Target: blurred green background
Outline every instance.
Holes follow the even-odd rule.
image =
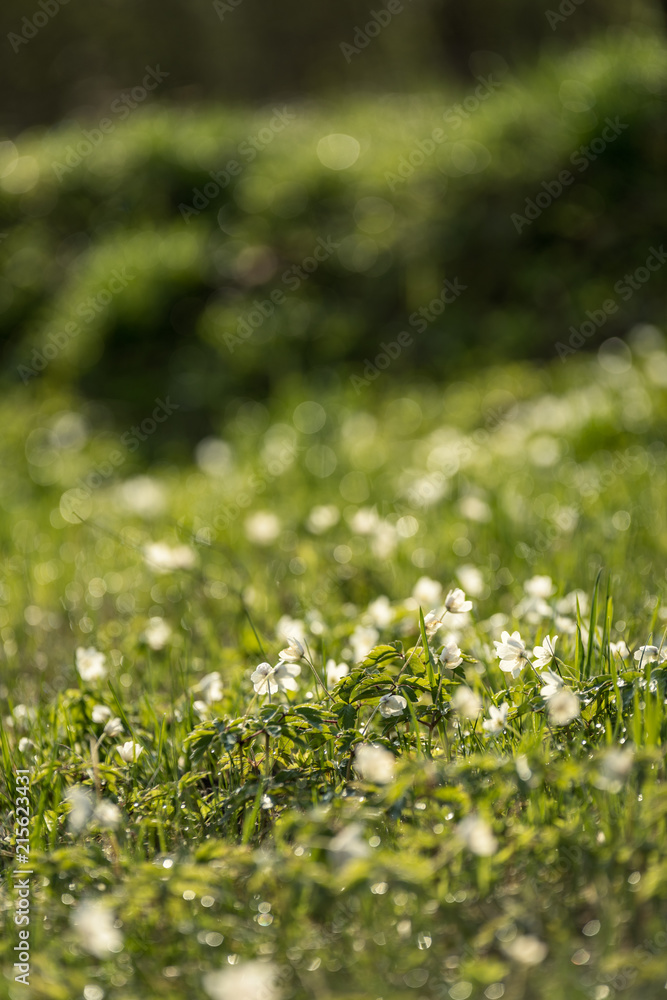
[[[377,378],[447,382],[483,365],[521,358],[558,359],[581,347],[589,350],[639,324],[665,325],[665,281],[661,243],[667,211],[667,81],[666,4],[509,0],[493,5],[422,0],[313,6],[215,1],[69,3],[8,0],[4,8],[5,57],[0,63],[4,101],[4,141],[0,143],[0,340],[3,390],[40,394],[65,391],[97,402],[101,414],[118,423],[149,414],[155,398],[169,395],[182,409],[177,434],[196,441],[245,398],[266,398],[302,378],[316,389],[355,388],[358,395]]]
[[[514,70],[533,61],[543,52],[551,53],[586,44],[603,34],[619,31],[627,35],[664,31],[666,4],[651,0],[503,0],[492,5],[480,0],[399,0],[387,28],[372,38],[361,58],[342,59],[340,44],[354,44],[355,31],[394,7],[384,0],[305,5],[292,0],[277,5],[264,0],[104,0],[90,6],[71,0],[4,0],[4,33],[8,38],[0,68],[0,80],[5,98],[3,125],[9,131],[97,113],[119,91],[136,83],[146,64],[159,62],[170,76],[160,95],[181,104],[215,101],[243,107],[251,103],[357,93],[361,88],[379,93],[417,91],[434,83],[473,79],[480,70],[476,63],[486,50],[501,56]],[[43,11],[47,16],[44,26],[30,29],[25,23]],[[9,36],[35,33],[28,45]]]

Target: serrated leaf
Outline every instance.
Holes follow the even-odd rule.
[[[356,728],[357,713],[358,709],[354,706],[348,703],[339,703],[333,707],[334,714],[338,716],[341,727],[346,730],[352,730]]]

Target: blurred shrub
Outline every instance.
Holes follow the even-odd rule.
[[[439,379],[483,362],[522,356],[552,356],[569,338],[613,299],[618,309],[604,317],[602,339],[622,332],[635,322],[663,322],[665,274],[639,282],[626,298],[617,283],[638,270],[664,237],[667,61],[661,43],[604,43],[558,61],[544,61],[521,83],[495,65],[460,95],[433,93],[420,98],[364,99],[343,104],[272,106],[253,113],[206,109],[178,112],[154,105],[92,123],[85,133],[70,126],[0,144],[0,203],[6,223],[1,245],[0,320],[6,378],[80,384],[89,394],[141,411],[154,397],[169,392],[194,414],[216,411],[230,395],[266,392],[294,371],[338,379],[342,365],[362,379],[385,366],[366,368],[366,361],[388,354],[393,375],[410,369]]]

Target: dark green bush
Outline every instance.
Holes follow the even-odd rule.
[[[552,357],[592,315],[605,320],[584,343],[588,348],[638,322],[662,323],[665,313],[664,276],[657,272],[626,296],[616,283],[639,268],[664,237],[667,72],[664,47],[654,41],[608,43],[541,65],[524,81],[492,74],[488,97],[434,93],[418,99],[367,99],[334,107],[282,106],[249,114],[207,109],[185,113],[153,106],[112,122],[88,153],[83,134],[70,128],[19,137],[16,147],[2,146],[0,204],[7,224],[0,248],[4,276],[0,282],[0,324],[6,378],[76,383],[87,393],[136,412],[158,395],[170,392],[196,416],[219,410],[229,397],[267,392],[292,372],[306,371],[313,378],[370,377],[384,365],[383,345],[390,345],[391,373],[412,371],[438,379],[497,358]],[[331,169],[318,159],[318,142],[330,134],[350,136],[359,142],[360,155],[348,169]],[[525,204],[538,198],[545,207],[529,222]],[[576,154],[605,133],[602,152]],[[573,179],[557,197],[558,177],[566,169]],[[432,308],[448,280],[447,305]],[[618,308],[608,317],[602,305],[611,300]],[[228,175],[230,160],[239,163],[239,173]]]

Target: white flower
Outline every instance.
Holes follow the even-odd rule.
[[[281,691],[295,691],[299,688],[295,678],[299,676],[301,672],[301,668],[298,664],[285,662],[280,662],[277,666],[275,671],[274,678],[277,682]]]
[[[279,659],[282,661],[296,662],[304,657],[305,651],[301,642],[297,637],[292,636],[288,637],[289,645],[279,653]]]
[[[462,663],[461,649],[459,648],[455,639],[453,636],[448,636],[439,657],[441,664],[447,668],[454,668]]]
[[[388,718],[402,715],[407,707],[407,701],[403,696],[391,694],[387,694],[380,698],[379,707],[380,714],[385,718]]]
[[[640,663],[655,662],[664,662],[667,658],[667,651],[653,645],[645,645],[638,648],[634,654],[634,659]]]
[[[450,491],[447,478],[439,472],[414,477],[404,485],[403,495],[407,497],[412,508],[428,508],[435,504]],[[455,450],[453,446],[451,454],[453,458]]]
[[[92,681],[104,678],[107,672],[105,666],[106,656],[93,647],[84,648],[79,646],[76,650],[76,665],[79,674],[84,681]]]
[[[301,670],[300,665],[282,662],[273,667],[267,662],[260,663],[251,675],[250,679],[253,683],[255,692],[259,694],[272,694],[288,690],[293,691],[297,690],[298,686],[294,678],[300,675]]]
[[[373,534],[370,547],[372,553],[377,559],[384,560],[388,560],[395,550],[398,542],[398,533],[394,525],[386,521],[382,520],[378,524]]]
[[[317,610],[310,610],[306,615],[306,619],[308,627],[311,633],[318,636],[323,635],[327,629],[324,621],[320,614]]]
[[[363,837],[363,827],[358,823],[351,823],[339,832],[328,844],[327,848],[334,856],[334,862],[343,865],[352,860],[366,857],[370,852],[369,845]]]
[[[375,508],[359,508],[352,516],[349,523],[352,530],[355,534],[368,535],[373,534],[377,529],[380,522],[379,516]]]
[[[467,519],[483,523],[491,520],[492,516],[492,511],[486,501],[474,495],[467,495],[462,498],[459,504],[459,508],[463,516]]]
[[[609,646],[611,655],[623,659],[629,658],[631,654],[624,640],[621,640],[617,643],[610,643]]]
[[[96,806],[93,815],[93,821],[100,827],[106,829],[115,829],[121,821],[121,813],[117,805],[107,800],[101,800]]]
[[[505,672],[511,673],[513,680],[519,676],[523,667],[528,661],[528,655],[523,641],[518,630],[510,634],[506,631],[502,631],[501,641],[493,641],[496,648],[496,654],[500,659],[500,668]]]
[[[244,523],[245,533],[249,541],[258,545],[267,546],[273,543],[279,536],[282,528],[280,519],[274,513],[266,511],[259,511],[247,517]]]
[[[213,704],[222,700],[223,694],[223,687],[220,674],[217,670],[204,676],[199,682],[197,686],[207,704]]]
[[[170,625],[162,618],[158,616],[154,616],[149,619],[149,622],[144,631],[143,636],[145,641],[151,649],[158,651],[162,650],[170,639],[172,632]]]
[[[548,951],[547,945],[532,935],[519,935],[503,946],[504,951],[510,958],[527,966],[538,965],[546,958]]]
[[[465,599],[465,592],[458,587],[448,592],[445,601],[445,609],[452,614],[461,614],[470,611],[473,605],[471,601]]]
[[[306,627],[303,621],[299,619],[294,619],[286,615],[280,618],[276,627],[276,635],[279,640],[289,642],[293,638],[297,639],[302,645],[305,642],[306,634]]]
[[[193,701],[192,708],[201,720],[207,720],[211,714],[209,706],[205,701],[199,699]]]
[[[526,755],[522,754],[517,754],[515,761],[515,767],[517,774],[522,781],[528,782],[532,777],[533,773],[531,769]]]
[[[589,609],[589,602],[588,595],[582,590],[574,590],[566,595],[557,602],[556,607],[557,611],[564,615],[575,615],[578,605],[581,616],[585,615]]]
[[[340,513],[338,509],[335,505],[320,505],[312,508],[306,522],[308,530],[316,534],[321,534],[337,523],[340,518]]]
[[[478,695],[465,685],[461,685],[455,691],[451,699],[451,704],[459,716],[469,719],[473,719],[478,716],[482,709],[482,701]]]
[[[32,707],[28,707],[20,702],[14,707],[12,715],[15,720],[21,723],[34,721],[36,717],[36,710]]]
[[[513,610],[513,614],[517,619],[524,620],[532,624],[537,624],[541,619],[551,616],[552,610],[546,599],[554,593],[555,589],[551,578],[547,576],[535,576],[524,583],[525,596]]]
[[[491,705],[489,709],[489,718],[484,720],[482,724],[485,731],[491,735],[495,735],[503,731],[507,725],[509,706],[507,702],[504,702],[498,707]]]
[[[123,725],[121,719],[118,717],[113,717],[105,724],[104,731],[104,735],[112,738],[117,736],[123,731]]]
[[[337,685],[349,672],[349,667],[344,663],[336,664],[335,659],[328,659],[326,665],[326,672],[327,688],[330,689]]]
[[[460,567],[457,571],[457,576],[465,591],[469,592],[475,597],[480,597],[484,592],[484,580],[482,574],[478,568],[473,565],[465,565]]]
[[[95,704],[92,710],[92,721],[97,724],[105,723],[111,716],[111,709],[104,705],[100,704]]]
[[[419,605],[431,607],[440,603],[442,595],[442,587],[440,583],[426,576],[422,576],[417,582],[413,588],[412,595]]]
[[[173,547],[164,542],[156,542],[145,545],[143,551],[145,560],[151,568],[161,572],[167,572],[179,569],[192,569],[196,563],[196,553],[190,546],[180,545]]]
[[[23,753],[27,751],[32,748],[35,748],[36,744],[32,740],[27,737],[22,737],[18,743],[18,748],[19,752]]]
[[[139,744],[131,740],[119,745],[116,748],[121,759],[126,763],[132,763],[136,761],[142,753],[144,748]]]
[[[115,921],[112,914],[106,906],[101,903],[84,901],[73,912],[71,918],[72,923],[76,929],[81,946],[87,951],[99,959],[105,959],[109,954],[121,952],[123,945],[122,933],[114,925]]]
[[[524,583],[524,591],[530,596],[545,599],[551,596],[555,590],[552,579],[546,575],[536,575]]]
[[[354,767],[363,779],[379,784],[386,784],[392,781],[394,776],[395,760],[394,755],[383,747],[375,744],[361,744],[356,747],[354,759]]]
[[[219,971],[206,973],[203,978],[203,985],[206,992],[213,1000],[278,1000],[280,993],[277,983],[279,971],[275,965],[255,960],[224,968]]]
[[[146,518],[151,518],[163,513],[167,506],[166,492],[164,486],[154,479],[145,475],[140,475],[124,481],[118,488],[118,493],[122,504],[134,513]]]
[[[526,595],[513,610],[513,616],[519,620],[524,620],[531,624],[537,624],[543,619],[552,615],[552,610],[550,606],[543,598],[536,596]]]
[[[469,815],[458,824],[456,830],[457,834],[471,852],[482,857],[490,856],[498,850],[498,843],[489,824],[479,816]]]
[[[626,779],[632,768],[634,757],[634,749],[629,746],[621,748],[612,748],[607,751],[602,758],[600,772],[594,781],[597,788],[615,793],[620,792]]]
[[[382,595],[368,605],[367,613],[373,625],[379,628],[384,628],[390,625],[394,616],[394,611],[387,595]]]
[[[577,621],[565,615],[556,615],[554,621],[555,627],[559,628],[559,633],[561,632],[568,635],[576,635],[577,631]],[[582,640],[583,638],[584,631],[582,628]]]
[[[552,661],[555,656],[555,648],[558,636],[554,635],[553,640],[548,634],[544,639],[542,645],[535,646],[533,650],[533,655],[535,658],[533,665],[538,670],[543,667],[545,667]]]
[[[552,723],[557,726],[567,725],[580,715],[580,704],[579,699],[576,694],[567,688],[563,687],[558,691],[551,695],[547,703],[549,718]]]
[[[92,794],[90,790],[80,785],[74,785],[69,788],[64,797],[64,801],[72,806],[67,818],[68,827],[72,833],[77,834],[81,832],[88,823],[93,813],[94,806]]]
[[[254,686],[254,691],[259,694],[264,694],[279,690],[273,676],[276,668],[271,666],[268,662],[261,662],[249,676]]]
[[[544,686],[540,690],[540,695],[546,702],[563,687],[563,681],[560,675],[549,669],[540,672],[540,676],[544,682]]]
[[[379,633],[375,628],[362,626],[360,625],[356,627],[349,640],[355,662],[362,661],[370,651],[376,644],[379,638]]]
[[[442,626],[443,622],[442,619],[435,610],[430,610],[424,617],[424,629],[427,639],[431,639]]]
[[[228,477],[234,463],[234,456],[232,448],[227,442],[220,438],[213,436],[208,436],[198,443],[195,450],[195,457],[198,467],[207,475],[215,479],[224,479]]]

